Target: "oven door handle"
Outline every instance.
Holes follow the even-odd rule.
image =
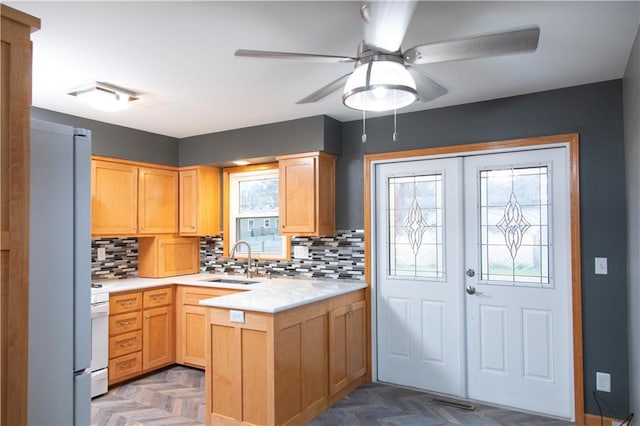
[[[104,303],[92,304],[91,307],[91,319],[106,316],[108,316],[109,312],[109,303],[107,302],[102,302]]]

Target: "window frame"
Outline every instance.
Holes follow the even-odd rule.
[[[235,174],[271,170],[279,170],[278,162],[253,165],[230,167],[223,168],[223,256],[228,258],[230,255],[230,249],[232,245],[232,241],[235,242],[235,234],[233,237],[230,232],[231,228],[230,224],[231,218],[230,207],[230,191],[231,175]],[[290,236],[280,236],[285,239],[284,246],[284,257],[279,255],[267,256],[260,255],[252,256],[252,259],[269,260],[282,260],[287,261],[291,259]],[[247,258],[245,254],[238,252],[234,257],[241,258]]]

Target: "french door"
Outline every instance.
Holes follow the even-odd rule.
[[[376,164],[375,171],[376,310],[377,380],[568,418],[573,416],[573,375],[571,302],[569,178],[567,148],[561,147],[524,151]]]

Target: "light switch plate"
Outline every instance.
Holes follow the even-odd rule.
[[[230,310],[229,312],[230,316],[229,320],[231,321],[229,322],[239,323],[243,323],[245,322],[244,311]]]
[[[607,257],[596,257],[595,260],[595,274],[603,275],[607,275],[608,273]]]
[[[100,261],[106,260],[106,248],[102,247],[98,247],[97,250],[97,260]]]

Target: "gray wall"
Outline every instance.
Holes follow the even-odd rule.
[[[178,140],[175,138],[134,129],[83,118],[44,109],[32,107],[31,112],[32,118],[88,129],[92,131],[92,154],[136,161],[147,162],[172,166],[177,166],[178,156]]]
[[[626,175],[627,189],[628,257],[628,296],[629,318],[630,400],[631,412],[640,413],[640,342],[640,303],[640,118],[640,27],[635,39],[623,82]]]
[[[306,118],[203,135],[180,139],[179,156],[179,166],[185,166],[203,164],[223,164],[239,159],[271,158],[278,155],[317,151],[324,151],[336,154],[340,153],[340,122],[326,116],[315,116]]]
[[[595,388],[595,371],[609,372],[612,376],[612,393],[600,393],[606,416],[625,418],[629,410],[629,377],[627,343],[627,248],[622,95],[622,80],[606,82],[491,101],[398,115],[397,121],[399,141],[392,143],[393,120],[391,116],[367,120],[367,143],[361,144],[361,121],[343,123],[342,153],[337,162],[336,224],[338,229],[355,229],[363,227],[363,154],[375,153],[576,132],[580,133],[580,172],[581,202],[585,404],[587,413],[598,413],[592,392]],[[609,275],[594,275],[594,260],[596,256],[608,257]]]

